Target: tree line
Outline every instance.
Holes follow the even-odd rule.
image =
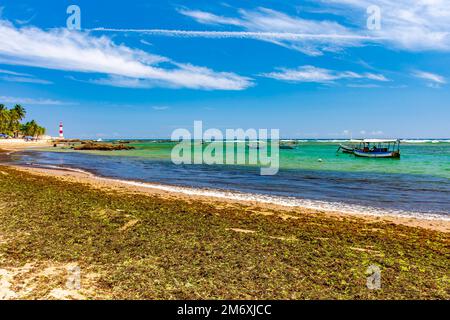
[[[41,126],[34,120],[24,123],[21,121],[25,118],[26,112],[25,108],[18,104],[12,108],[8,109],[4,104],[0,104],[0,134],[7,135],[16,138],[23,136],[39,137],[45,134],[46,130],[45,128]]]

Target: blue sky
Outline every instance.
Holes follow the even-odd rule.
[[[190,128],[195,120],[203,120],[205,128],[279,128],[283,137],[308,138],[386,137],[419,138],[450,138],[450,86],[450,2],[443,0],[397,1],[371,0],[271,1],[91,1],[41,1],[1,0],[0,5],[0,101],[9,106],[19,102],[28,109],[27,119],[34,118],[48,128],[49,134],[56,136],[59,122],[64,121],[66,136],[86,138],[167,138],[175,128]],[[81,10],[81,32],[66,29],[67,6],[77,4]],[[380,28],[368,28],[367,21],[374,21],[366,9],[371,5],[377,5],[380,10]]]

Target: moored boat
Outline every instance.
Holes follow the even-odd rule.
[[[360,141],[359,147],[358,147],[353,150],[353,154],[358,157],[371,158],[400,158],[400,139],[364,139]]]
[[[352,154],[354,150],[354,147],[349,146],[341,144],[340,143],[338,150],[337,149],[338,153],[341,149],[343,153],[347,153]]]

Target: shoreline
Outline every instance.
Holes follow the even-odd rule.
[[[283,212],[286,218],[294,217],[297,215],[324,215],[340,219],[360,219],[368,223],[379,222],[390,223],[412,227],[416,227],[448,233],[450,232],[450,220],[435,218],[428,218],[412,216],[408,217],[392,215],[378,215],[362,212],[347,212],[336,210],[331,210],[311,208],[299,206],[287,206],[273,203],[247,199],[234,199],[231,197],[225,197],[195,193],[189,194],[189,190],[194,191],[197,189],[184,187],[177,187],[166,185],[142,182],[115,179],[98,176],[83,170],[56,168],[47,168],[15,165],[3,164],[3,165],[36,175],[40,175],[50,177],[69,182],[82,183],[101,190],[112,191],[117,191],[125,193],[137,193],[152,196],[156,195],[167,199],[178,200],[197,201],[221,207],[225,205],[238,205],[256,210],[267,209]]]
[[[438,216],[408,216],[400,214],[378,213],[363,211],[367,208],[362,207],[358,211],[341,209],[319,208],[313,206],[285,204],[276,203],[267,196],[261,195],[258,199],[257,195],[251,199],[252,194],[243,193],[232,191],[195,188],[148,182],[143,182],[131,180],[124,180],[99,176],[81,169],[69,168],[48,168],[17,165],[0,163],[4,165],[34,174],[39,174],[69,181],[86,183],[100,189],[110,189],[133,192],[150,195],[161,195],[168,198],[188,200],[196,200],[220,206],[224,204],[234,204],[256,208],[263,206],[270,209],[303,214],[323,214],[340,218],[359,218],[367,222],[383,222],[414,227],[418,227],[443,232],[450,233],[450,219]],[[9,153],[32,149],[53,144],[48,141],[40,141],[32,145],[28,142],[10,145],[6,148],[0,142],[0,152],[5,151]]]

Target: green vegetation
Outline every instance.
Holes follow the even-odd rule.
[[[19,268],[30,262],[35,265],[76,263],[81,267],[82,293],[87,298],[143,299],[369,299],[450,299],[449,282],[450,236],[446,233],[379,222],[369,223],[357,218],[340,219],[320,214],[307,214],[236,205],[169,199],[127,191],[95,189],[87,185],[23,172],[0,165],[0,268]],[[48,272],[39,274],[41,281],[24,298],[46,298],[53,286],[64,286],[64,278],[52,279]],[[366,270],[373,263],[381,268],[381,290],[369,290],[366,286]],[[19,277],[11,289],[16,289],[30,283]]]
[[[25,108],[20,105],[16,105],[10,109],[6,108],[4,104],[0,104],[0,133],[8,135],[16,138],[22,136],[27,136],[38,137],[44,135],[46,130],[42,127],[37,124],[35,120],[22,124],[21,121],[25,118],[26,112]]]

